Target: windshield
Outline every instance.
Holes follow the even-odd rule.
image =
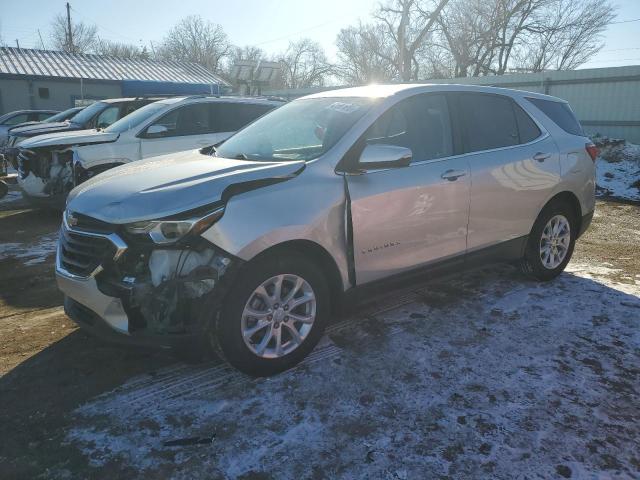
[[[85,124],[91,120],[94,116],[100,112],[110,104],[103,102],[95,102],[85,108],[72,118],[71,121],[72,123],[81,125]]]
[[[61,122],[70,118],[77,114],[77,108],[71,108],[64,111],[60,112],[45,119],[43,122],[51,123],[54,122]]]
[[[122,118],[111,125],[104,130],[105,132],[114,133],[122,133],[131,129],[139,125],[144,122],[157,112],[161,110],[165,109],[166,105],[162,103],[152,103],[138,109]]]
[[[220,157],[265,161],[312,160],[322,155],[337,143],[342,137],[373,105],[374,99],[362,97],[345,97],[343,98],[316,98],[296,100],[277,109],[262,117],[224,142],[217,150],[216,155]]]

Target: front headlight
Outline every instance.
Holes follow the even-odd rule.
[[[182,220],[164,220],[142,221],[129,224],[125,226],[125,230],[129,233],[135,235],[142,235],[146,234],[154,243],[162,245],[175,243],[189,234],[197,235],[201,233],[218,220],[224,214],[224,208],[222,207],[211,212],[204,216]]]

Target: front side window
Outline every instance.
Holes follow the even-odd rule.
[[[299,160],[308,161],[320,157],[336,144],[345,134],[375,103],[376,99],[365,97],[336,97],[334,98],[313,98],[296,100],[268,113],[224,142],[217,150],[217,156],[228,158],[237,158],[264,161],[292,161]]]
[[[104,102],[95,102],[85,108],[72,118],[72,123],[77,124],[83,126],[87,125],[91,120],[103,110],[109,107],[109,104]]]
[[[212,113],[208,103],[198,103],[177,108],[168,113],[153,124],[165,127],[167,130],[158,136],[168,137],[211,133],[215,131],[212,120]]]
[[[365,136],[365,143],[370,144],[387,144],[409,148],[412,152],[412,162],[417,162],[445,157],[453,155],[453,147],[449,114],[446,98],[442,95],[418,95],[402,101],[385,112],[369,129]]]
[[[118,106],[110,106],[98,115],[96,122],[96,128],[106,128],[118,120],[120,110]]]
[[[140,125],[161,110],[166,108],[166,104],[156,103],[151,103],[125,116],[108,127],[105,131],[111,133],[122,133]]]
[[[463,121],[465,126],[466,138],[466,150],[470,152],[486,150],[516,145],[519,143],[519,135],[514,111],[511,99],[500,95],[482,94],[463,94],[460,101]]]

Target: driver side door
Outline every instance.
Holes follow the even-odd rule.
[[[470,187],[469,165],[464,157],[454,155],[453,129],[446,96],[441,94],[420,94],[401,101],[384,113],[365,134],[364,144],[389,144],[409,148],[412,152],[412,161],[408,167],[372,170],[346,176],[350,196],[356,280],[358,285],[387,277],[438,261],[459,255],[461,259],[466,250]]]

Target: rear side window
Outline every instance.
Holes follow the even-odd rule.
[[[216,113],[216,131],[221,132],[233,132],[238,130],[245,126],[274,108],[272,105],[263,105],[244,103],[230,103],[221,102],[212,104]]]
[[[520,142],[515,115],[512,102],[509,98],[497,95],[475,94],[463,94],[461,98],[461,106],[466,135],[466,150],[470,152],[486,150],[516,145]]]
[[[514,104],[514,108],[520,140],[520,143],[527,143],[532,141],[541,135],[541,131],[528,114],[518,105]]]
[[[527,99],[538,108],[546,115],[557,125],[565,131],[570,134],[583,136],[584,134],[582,127],[567,103],[535,98],[529,98]]]
[[[28,116],[25,112],[25,114],[19,114],[12,117],[4,122],[5,125],[15,125],[28,121]]]

